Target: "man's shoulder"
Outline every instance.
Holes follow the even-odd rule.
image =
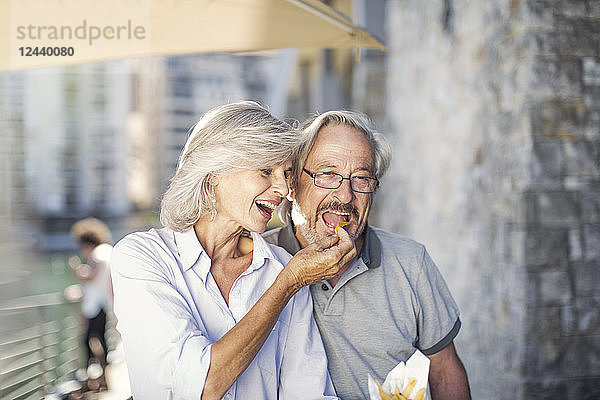
[[[368,227],[379,240],[384,249],[393,253],[410,254],[422,254],[425,250],[425,246],[417,241],[406,236],[380,228],[372,226]]]
[[[422,274],[429,276],[433,276],[439,274],[439,269],[429,254],[425,245],[415,240],[402,235],[377,228],[373,228],[372,232],[376,235],[380,242],[381,248],[381,263],[384,267],[385,273],[394,273],[400,271],[407,276],[415,278]]]

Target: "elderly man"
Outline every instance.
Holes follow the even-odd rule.
[[[322,336],[329,362],[328,366],[337,394],[342,399],[368,399],[368,373],[382,381],[390,370],[401,361],[405,361],[418,349],[430,359],[429,387],[433,399],[470,399],[467,375],[452,343],[460,328],[459,311],[438,269],[423,246],[411,239],[367,225],[367,220],[373,199],[373,194],[389,164],[391,150],[386,138],[373,130],[364,115],[345,111],[331,111],[308,119],[300,128],[312,138],[295,162],[288,207],[282,210],[281,216],[289,225],[265,233],[266,240],[283,247],[292,254],[322,238],[333,234],[340,223],[354,240],[359,256],[347,264],[331,279],[311,285],[315,318]]]

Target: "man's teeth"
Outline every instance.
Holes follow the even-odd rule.
[[[271,210],[272,211],[274,211],[276,207],[276,205],[272,203],[264,201],[259,200],[255,202],[257,203],[257,204],[267,208]]]
[[[328,212],[342,216],[348,216],[351,214],[349,213],[343,212],[330,210],[329,212],[328,210]]]

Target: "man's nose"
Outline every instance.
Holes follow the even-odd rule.
[[[353,198],[354,194],[351,187],[350,179],[342,179],[341,186],[334,190],[334,196],[341,202],[345,204],[350,202]]]

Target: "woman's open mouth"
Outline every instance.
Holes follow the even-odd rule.
[[[256,200],[255,203],[260,213],[264,215],[266,218],[270,219],[274,211],[278,204],[267,201],[261,200]]]

